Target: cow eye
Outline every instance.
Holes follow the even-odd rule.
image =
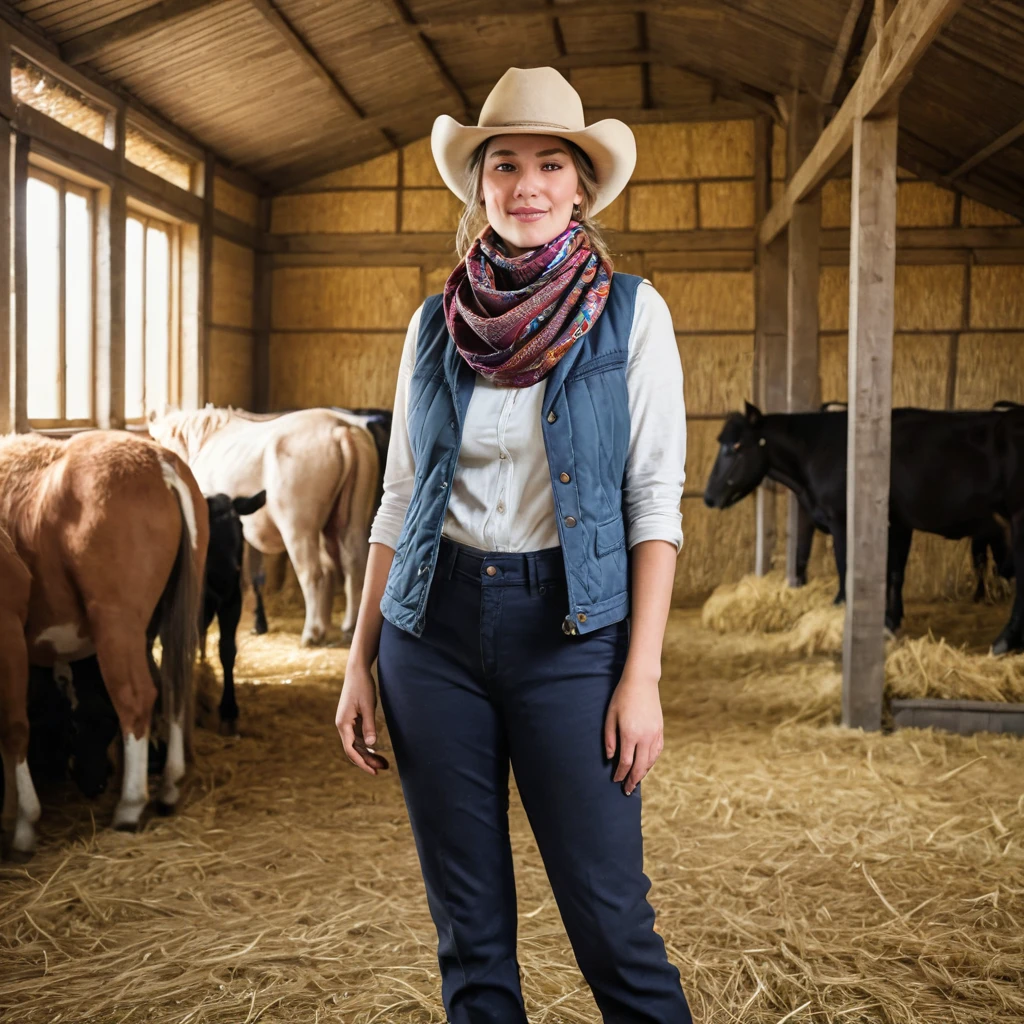
[[[737,441],[732,446],[732,451],[736,451],[740,450],[741,446],[741,442]]]

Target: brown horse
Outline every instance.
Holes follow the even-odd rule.
[[[95,654],[120,723],[124,745],[124,784],[113,822],[118,829],[135,830],[148,800],[148,738],[157,689],[154,682],[161,681],[162,712],[168,724],[168,752],[157,809],[168,813],[178,800],[192,711],[192,680],[203,574],[209,535],[207,505],[186,463],[151,442],[124,433],[95,431],[62,442],[33,435],[0,437],[0,521],[32,577],[24,634],[30,663],[46,667]],[[16,816],[14,851],[27,854],[32,848],[38,807],[26,761],[28,728],[21,688],[8,689],[15,703],[2,720],[19,724],[1,736],[6,779],[17,779],[15,808],[5,799],[4,817]],[[159,671],[152,657],[152,644],[159,634],[163,653]]]

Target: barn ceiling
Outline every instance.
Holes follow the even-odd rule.
[[[464,0],[12,0],[6,4],[59,46],[62,58],[127,91],[275,191],[329,170],[351,165],[428,135],[433,119],[442,112],[473,120],[492,84],[508,66],[556,65],[575,82],[591,118],[614,115],[633,121],[691,117],[735,117],[754,110],[784,118],[786,99],[795,87],[808,90],[833,109],[843,99],[870,44],[870,0],[533,0],[507,5]],[[1024,6],[1017,0],[968,0],[931,46],[903,95],[900,112],[900,160],[911,171],[958,187],[1020,216],[1024,209]]]

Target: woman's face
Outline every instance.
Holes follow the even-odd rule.
[[[482,178],[482,191],[488,221],[513,256],[545,245],[565,230],[571,218],[573,205],[581,202],[583,197],[569,143],[555,136],[539,135],[503,135],[487,140]]]

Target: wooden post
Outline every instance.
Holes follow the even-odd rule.
[[[197,384],[196,407],[201,408],[205,405],[209,391],[209,372],[211,329],[213,321],[213,273],[215,160],[212,153],[206,152],[203,170],[203,216],[201,228],[200,291],[200,340],[197,356]]]
[[[270,198],[262,197],[259,201],[258,225],[260,238],[260,247],[255,251],[253,293],[253,403],[256,410],[262,412],[270,411],[270,336],[272,280],[272,254],[265,250],[266,236],[270,226],[271,202]]]
[[[15,137],[14,180],[14,296],[15,306],[13,359],[11,371],[13,382],[13,429],[20,433],[29,431],[28,410],[28,315],[27,202],[28,162],[30,143],[28,135],[18,132]]]
[[[0,280],[11,281],[12,194],[9,170],[11,162],[11,129],[9,120],[12,110],[10,83],[10,51],[8,34],[5,25],[0,25],[0,165],[7,170],[0,177]],[[12,365],[13,348],[11,330],[10,287],[0,288],[0,435],[10,432],[15,425]]]
[[[894,113],[854,123],[851,219],[847,497],[847,560],[843,671],[842,720],[845,726],[875,730],[880,729],[884,686],[884,625],[890,473],[892,378],[895,268],[897,117]]]
[[[786,387],[786,407],[789,412],[811,411],[820,405],[820,388],[818,368],[818,295],[821,204],[820,191],[816,190],[809,196],[795,203],[788,227],[788,331]],[[797,93],[793,96],[788,131],[788,172],[791,176],[804,162],[814,147],[821,132],[821,111],[818,102],[807,94]],[[797,583],[797,541],[805,526],[806,514],[791,492],[788,496],[786,576],[791,587]]]

